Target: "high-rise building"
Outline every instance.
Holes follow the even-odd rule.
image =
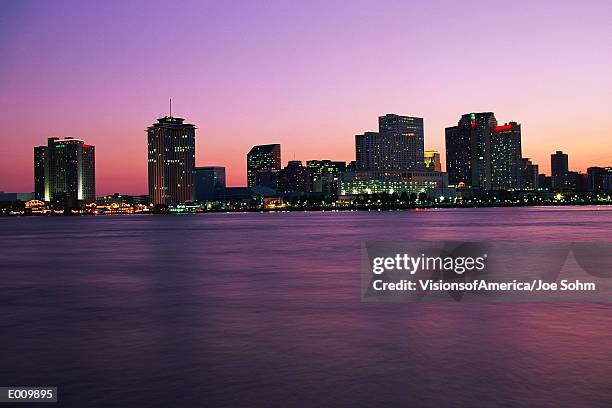
[[[268,144],[266,145],[257,145],[252,148],[247,155],[247,179],[249,188],[259,185],[276,188],[276,174],[281,168],[281,149],[280,144]]]
[[[450,185],[462,185],[487,190],[491,190],[491,136],[497,125],[497,120],[492,112],[463,114],[457,126],[446,128],[446,135],[447,171]]]
[[[497,126],[497,120],[492,112],[463,114],[457,126],[446,128],[446,140],[447,168],[449,184],[454,186],[463,185],[484,190],[513,190],[521,187],[520,177],[521,159],[521,129],[519,124],[512,122],[501,126]]]
[[[62,139],[53,137],[48,139],[47,146],[39,146],[34,148],[35,197],[40,200],[48,201],[61,200],[67,207],[75,207],[78,201],[95,201],[95,147],[84,143],[82,140],[66,137]]]
[[[336,174],[340,172],[344,172],[347,166],[346,162],[342,161],[322,160],[310,160],[306,162],[306,167],[310,170],[312,174],[322,174],[327,173]]]
[[[587,175],[579,172],[572,171],[568,171],[562,178],[563,184],[555,189],[558,191],[564,192],[585,193],[588,189],[588,179]]]
[[[511,122],[500,126],[496,126],[491,134],[491,139],[490,143],[491,147],[491,190],[517,190],[521,188],[521,161],[522,157],[521,144],[521,126],[515,122]]]
[[[539,187],[539,167],[537,164],[533,164],[529,158],[522,158],[521,163],[521,188],[524,190],[537,190]]]
[[[609,190],[609,178],[612,174],[612,167],[598,167],[594,166],[587,169],[587,191],[597,193]],[[608,182],[607,188],[604,188],[604,181]]]
[[[309,187],[310,181],[308,169],[302,165],[302,161],[289,161],[286,167],[279,172],[278,183],[278,190],[281,192],[305,192],[309,191]]]
[[[35,199],[42,200],[51,201],[46,199],[46,191],[45,184],[48,177],[48,173],[47,162],[48,155],[47,146],[41,146],[37,147],[34,147],[34,181]],[[47,177],[44,176],[47,172]]]
[[[552,179],[550,176],[546,176],[546,174],[539,174],[538,177],[538,188],[541,190],[548,191],[552,190]]]
[[[339,174],[347,170],[346,162],[341,161],[321,160],[311,160],[306,162],[306,166],[308,170],[310,178],[310,191],[315,192],[320,192],[326,194],[337,194],[338,180]]]
[[[402,165],[401,170],[419,171],[423,171],[425,167],[424,162],[424,123],[423,118],[397,115],[398,114],[388,114],[379,117],[379,133],[391,134],[403,138],[405,141],[407,160]]]
[[[195,137],[196,127],[192,124],[185,124],[183,118],[165,116],[156,123],[147,128],[148,144],[148,189],[151,203],[157,205],[166,205],[194,201]]]
[[[612,192],[612,167],[607,167],[606,169],[606,173],[603,174],[602,179],[602,190],[608,192]]]
[[[356,148],[356,162],[358,170],[383,171],[387,170],[408,171],[423,171],[425,167],[424,162],[424,134],[423,119],[414,117],[389,114],[379,117],[379,132],[368,132],[355,136]]]
[[[213,166],[206,166],[204,167],[196,167],[194,178],[196,200],[200,202],[219,200],[222,196],[226,186],[225,171],[225,167]]]
[[[459,186],[472,187],[472,132],[468,129],[460,121],[459,126],[451,127],[445,129],[446,161],[446,169],[450,186]]]
[[[552,187],[555,190],[563,190],[566,185],[566,176],[569,170],[568,163],[568,155],[560,151],[555,151],[557,152],[551,155],[551,165]]]
[[[440,155],[438,151],[431,150],[424,152],[424,156],[425,170],[431,172],[441,172],[441,164]]]

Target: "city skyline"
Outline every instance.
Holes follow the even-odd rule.
[[[379,115],[379,132],[368,132],[355,136],[355,161],[308,160],[304,166],[301,160],[290,160],[284,168],[281,164],[281,144],[254,145],[246,156],[248,187],[230,187],[226,185],[225,166],[195,166],[196,125],[186,123],[184,118],[164,116],[148,128],[148,195],[125,195],[127,202],[122,201],[120,193],[95,197],[95,147],[72,137],[48,138],[48,146],[34,146],[35,200],[25,203],[28,208],[36,207],[45,212],[49,203],[57,211],[83,210],[97,213],[97,203],[111,204],[110,211],[130,211],[131,205],[149,204],[158,209],[171,207],[179,211],[194,209],[203,204],[209,209],[214,205],[246,200],[251,204],[255,196],[268,208],[284,207],[284,198],[307,197],[311,192],[320,198],[336,196],[341,204],[350,196],[377,194],[398,195],[397,202],[401,203],[400,192],[406,204],[413,197],[441,202],[448,199],[462,205],[464,198],[485,195],[489,192],[521,192],[527,200],[550,197],[561,200],[564,193],[579,194],[610,191],[612,167],[589,166],[586,174],[569,170],[569,155],[561,151],[551,154],[551,175],[539,173],[539,165],[522,156],[521,125],[513,121],[500,125],[493,112],[464,113],[456,126],[446,128],[446,142],[447,172],[441,172],[440,152],[424,150],[424,119],[396,114]],[[3,199],[14,202],[28,193],[2,193]],[[600,200],[596,195],[588,199]],[[122,208],[111,207],[120,203]]]
[[[377,130],[376,116],[387,113],[407,114],[425,118],[425,149],[444,152],[444,128],[454,125],[460,113],[493,111],[522,124],[523,156],[540,165],[540,172],[550,174],[550,155],[559,149],[570,155],[569,169],[584,172],[588,166],[608,166],[612,155],[609,145],[608,103],[612,86],[612,57],[605,51],[609,34],[610,5],[603,1],[578,4],[521,2],[511,5],[480,3],[456,4],[444,2],[396,4],[391,7],[363,4],[346,7],[341,3],[315,3],[289,7],[273,2],[268,7],[186,3],[172,16],[186,22],[171,33],[160,33],[150,21],[166,17],[167,6],[128,4],[120,9],[111,5],[70,3],[52,4],[21,2],[7,5],[2,17],[1,40],[6,59],[0,66],[0,82],[4,88],[0,109],[5,116],[0,167],[0,191],[33,191],[32,147],[51,136],[81,138],[96,146],[97,191],[101,195],[118,191],[136,194],[147,192],[146,125],[167,113],[167,98],[173,97],[176,114],[197,125],[196,166],[225,166],[229,185],[246,185],[245,154],[256,144],[280,143],[284,150],[283,167],[291,160],[354,160],[354,135]],[[168,61],[155,62],[160,48],[169,56]],[[522,30],[498,30],[519,23]],[[38,71],[44,61],[44,76]]]
[[[407,161],[405,153],[414,154],[411,149],[392,147],[383,167],[379,168],[376,160],[366,163],[365,158],[371,155],[365,151],[377,151],[385,146],[400,146],[403,142],[399,140],[378,141],[364,144],[363,137],[368,135],[396,137],[392,133],[367,132],[355,135],[355,160],[332,161],[328,159],[300,160],[281,160],[281,144],[254,145],[246,155],[247,188],[261,185],[276,188],[287,170],[293,165],[306,165],[320,161],[334,163],[354,164],[354,171],[404,170],[448,173],[449,150],[455,161],[459,150],[482,144],[489,151],[489,142],[481,138],[489,134],[491,150],[486,158],[487,165],[478,165],[475,161],[479,153],[474,152],[461,159],[465,164],[451,161],[450,186],[474,186],[488,190],[513,190],[536,185],[520,178],[536,178],[548,175],[538,171],[541,166],[528,158],[524,158],[521,151],[521,124],[513,121],[499,125],[493,112],[471,113],[461,115],[459,126],[446,127],[446,145],[443,151],[423,149],[423,136],[420,143],[421,152]],[[148,127],[148,195],[155,204],[167,204],[194,200],[196,194],[194,178],[197,170],[222,169],[224,188],[226,171],[225,166],[195,165],[196,124],[184,124],[185,118],[167,115],[157,119],[157,123]],[[561,184],[570,183],[566,188],[570,190],[576,187],[576,180],[572,181],[571,177],[584,176],[593,169],[602,167],[591,164],[584,171],[573,171],[569,163],[569,153],[556,150],[551,156],[550,170],[551,188],[562,189]],[[34,169],[34,196],[49,202],[51,195],[42,191],[47,189],[43,176],[46,154],[41,154],[45,146],[35,146],[33,159]],[[414,138],[414,129],[419,129],[423,135],[424,119],[390,113],[379,117],[379,125],[389,118],[409,123],[407,133],[397,133],[401,137]],[[480,121],[488,130],[475,140],[471,140],[477,133],[471,136],[468,129],[480,130]],[[555,169],[554,158],[560,155],[564,157],[563,170]],[[67,135],[61,142],[75,142],[83,144],[83,141]],[[468,133],[460,137],[452,133],[464,126]],[[465,171],[456,173],[463,165],[468,165],[468,176],[461,176]],[[447,167],[441,170],[440,157],[446,157]],[[89,184],[94,192],[97,184],[93,177]],[[423,154],[429,155],[430,167],[423,160]],[[49,137],[49,147],[53,141],[60,141],[60,137]],[[156,186],[168,192],[167,197],[160,192]],[[89,199],[96,197],[95,193],[88,193]],[[488,180],[485,186],[478,179]],[[94,146],[86,144],[84,146],[93,150]],[[417,127],[412,127],[415,120],[419,123]],[[268,168],[271,164],[274,169],[271,173]],[[565,176],[569,171],[570,179]],[[99,196],[106,196],[111,193],[106,193]],[[449,140],[457,140],[450,144]]]

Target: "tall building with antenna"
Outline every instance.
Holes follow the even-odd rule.
[[[184,119],[172,116],[172,102],[170,99],[170,115],[159,118],[157,122],[147,128],[148,150],[148,187],[150,202],[156,205],[165,205],[188,202],[195,199],[194,179],[195,163],[195,133],[196,127],[192,124],[184,123]]]

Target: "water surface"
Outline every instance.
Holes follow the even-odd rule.
[[[593,304],[538,304],[436,303],[377,304],[360,302],[360,244],[366,240],[394,241],[433,240],[567,242],[612,242],[612,209],[604,207],[523,208],[461,209],[391,212],[201,214],[185,216],[31,217],[0,219],[0,385],[58,385],[60,406],[217,407],[231,406],[294,407],[331,406],[369,407],[376,406],[472,407],[476,406],[605,407],[612,406],[612,306]]]

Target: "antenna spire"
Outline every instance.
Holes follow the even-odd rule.
[[[172,100],[170,97],[169,102],[169,115],[171,119],[172,117]]]

